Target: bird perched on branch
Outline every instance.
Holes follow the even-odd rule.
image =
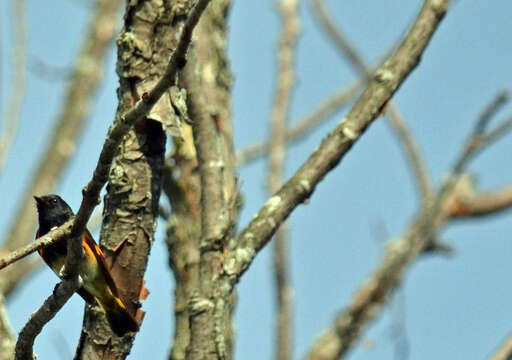
[[[76,291],[87,303],[93,305],[97,302],[104,310],[109,324],[116,335],[122,336],[128,332],[138,331],[139,325],[135,319],[129,312],[119,296],[117,288],[105,259],[103,252],[94,240],[89,231],[85,229],[82,238],[82,243],[84,256],[80,265],[79,275],[82,286]],[[34,196],[37,207],[39,222],[39,228],[36,235],[36,239],[46,234],[53,228],[62,225],[74,216],[72,209],[60,196],[51,194],[39,197]],[[63,279],[63,272],[66,261],[67,249],[67,239],[37,250],[46,263],[59,278]]]

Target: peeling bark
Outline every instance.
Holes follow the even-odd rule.
[[[114,160],[109,179],[105,201],[103,225],[101,233],[101,244],[112,266],[112,272],[122,298],[129,309],[141,321],[144,313],[140,310],[140,294],[143,290],[143,279],[154,236],[158,214],[158,205],[162,184],[162,171],[165,147],[165,129],[175,136],[181,136],[181,107],[183,92],[174,87],[160,99],[147,117],[138,123],[125,137]],[[182,29],[193,1],[173,1],[151,0],[127,3],[124,27],[117,41],[118,47],[117,71],[120,79],[118,93],[119,103],[117,114],[125,114],[147,91],[153,87],[165,71],[171,52],[175,49]],[[76,356],[77,359],[123,359],[130,353],[135,334],[127,335],[120,339],[113,335],[101,311],[90,307],[86,312],[82,334]]]

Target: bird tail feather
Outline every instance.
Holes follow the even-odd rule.
[[[139,326],[137,322],[134,317],[130,314],[123,303],[119,297],[113,295],[105,299],[105,298],[99,301],[101,305],[105,311],[106,317],[112,329],[117,336],[122,336],[129,332],[135,332],[139,330]]]

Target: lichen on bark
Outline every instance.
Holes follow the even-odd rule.
[[[161,188],[166,136],[164,128],[174,136],[182,136],[181,122],[186,113],[181,105],[184,101],[185,92],[175,87],[161,98],[147,117],[136,124],[124,138],[112,165],[105,201],[100,243],[112,268],[112,272],[120,293],[129,310],[142,321],[143,315],[139,298],[143,287],[143,279],[156,227]],[[126,113],[153,87],[164,72],[172,52],[176,46],[193,1],[148,0],[144,1],[131,1],[127,3],[123,29],[117,40],[118,50],[117,72],[120,80],[118,91],[118,115]],[[96,309],[87,309],[82,333],[75,359],[123,359],[130,353],[135,333],[119,338],[111,333],[102,313]]]

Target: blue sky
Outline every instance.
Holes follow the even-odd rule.
[[[388,239],[402,234],[417,211],[416,194],[399,148],[383,119],[377,120],[336,169],[318,187],[308,205],[300,206],[291,216],[291,260],[295,297],[295,358],[300,358],[314,339],[346,303],[378,263]],[[393,325],[403,324],[411,359],[455,358],[474,359],[487,357],[512,329],[511,289],[509,285],[512,221],[510,212],[492,218],[450,225],[440,237],[457,249],[453,257],[424,256],[412,266],[397,297],[363,336],[363,342],[348,356],[352,359],[394,359]],[[512,2],[505,0],[487,2],[469,0],[456,2],[439,28],[417,68],[394,97],[419,142],[433,179],[438,183],[450,168],[478,113],[498,90],[512,87],[512,44],[508,39],[512,31]],[[235,0],[230,19],[231,34],[229,51],[234,75],[233,106],[236,145],[238,149],[267,135],[274,83],[276,46],[280,27],[275,4],[272,0],[251,1]],[[0,234],[4,234],[42,150],[62,102],[66,82],[44,80],[29,71],[18,134],[4,172],[0,176],[0,192],[4,205],[0,211]],[[297,82],[291,112],[291,121],[309,112],[329,94],[354,80],[356,75],[316,26],[308,1],[302,1],[300,13],[302,28],[297,61]],[[274,319],[274,299],[270,249],[264,249],[240,283],[236,319],[236,357],[240,359],[265,359],[273,357]],[[325,1],[335,18],[368,61],[377,61],[415,17],[421,5],[421,1]],[[68,66],[73,59],[90,13],[81,1],[57,0],[50,2],[27,1],[28,56],[59,67]],[[160,224],[148,266],[147,284],[151,294],[144,304],[147,314],[130,359],[167,357],[173,324],[171,319],[173,280],[168,268],[163,236],[164,226]],[[111,49],[104,79],[73,161],[56,189],[76,210],[81,199],[79,190],[89,179],[116,107],[115,49]],[[35,350],[41,358],[70,358],[78,339],[83,309],[83,300],[75,296],[38,338]],[[481,189],[491,189],[511,182],[510,154],[512,136],[507,136],[477,158],[470,166]],[[37,273],[9,300],[8,308],[14,329],[18,331],[52,289],[57,279],[46,267]],[[239,170],[246,202],[239,222],[242,228],[265,201],[265,162],[261,160]],[[9,1],[0,2],[1,68],[0,114],[4,117],[11,69],[8,58],[11,46]],[[301,142],[288,148],[286,172],[290,176],[348,109],[343,109]],[[497,122],[512,111],[510,104],[496,118]],[[377,230],[377,224],[384,224],[388,237]]]

